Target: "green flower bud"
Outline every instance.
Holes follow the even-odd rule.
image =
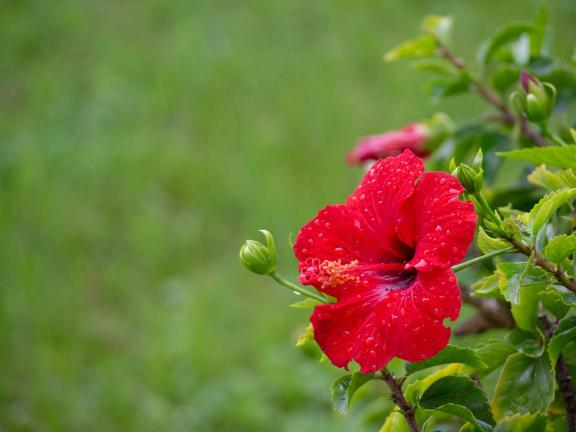
[[[481,170],[482,170],[483,162],[483,152],[481,148],[479,148],[479,149],[475,157],[474,157],[472,166],[476,171]]]
[[[556,99],[556,89],[551,83],[543,83],[525,71],[522,71],[520,78],[521,90],[512,94],[512,99],[518,110],[526,116],[531,121],[535,123],[542,123],[549,117],[555,105]]]
[[[263,275],[275,273],[276,263],[276,254],[275,243],[272,234],[266,230],[260,230],[266,238],[267,242],[267,246],[255,240],[248,240],[241,246],[239,256],[241,262],[250,272]]]
[[[483,172],[481,169],[478,171],[471,167],[465,164],[461,164],[458,168],[456,176],[466,191],[471,194],[477,193],[481,190],[483,182]]]

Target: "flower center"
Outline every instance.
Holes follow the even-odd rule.
[[[334,288],[350,282],[368,287],[371,280],[376,281],[378,285],[382,284],[386,287],[386,291],[396,288],[404,288],[411,279],[412,270],[406,268],[406,264],[401,262],[380,263],[372,264],[359,264],[358,259],[347,263],[340,260],[322,260],[309,258],[304,262],[305,267],[301,269],[301,274],[300,278],[301,282],[310,284],[316,282],[320,282],[322,289]]]

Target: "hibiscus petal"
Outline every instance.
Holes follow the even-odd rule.
[[[419,361],[432,356],[446,346],[450,336],[450,330],[442,324],[445,317],[454,320],[458,317],[461,304],[459,288],[454,273],[450,270],[440,270],[435,272],[418,273],[407,288],[397,289],[381,296],[381,285],[349,296],[335,304],[320,305],[315,308],[310,320],[314,328],[316,340],[323,351],[337,367],[346,367],[350,361],[355,361],[360,365],[362,373],[371,373],[384,367],[394,356],[409,361]]]
[[[322,262],[334,262],[338,261],[343,264],[349,263],[357,260],[366,263],[376,262],[377,257],[381,255],[381,247],[378,242],[365,231],[358,226],[347,207],[343,205],[336,205],[326,207],[313,219],[302,228],[294,245],[294,251],[297,258],[300,262],[299,271],[303,273],[300,279],[303,284],[309,284],[331,295],[338,296],[341,287],[334,287],[337,289],[329,289],[319,280],[312,278],[308,279],[308,268],[311,274]]]
[[[414,191],[404,209],[402,221],[397,228],[398,235],[405,242],[415,248],[414,256],[409,264],[420,270],[427,270],[433,268],[448,268],[461,261],[464,257],[474,237],[477,217],[472,203],[468,201],[460,201],[458,197],[464,190],[456,178],[446,173],[436,172],[432,172],[423,174]]]
[[[383,159],[376,162],[365,176],[362,182],[348,199],[346,205],[354,216],[356,224],[367,231],[378,240],[382,248],[380,261],[385,261],[389,259],[401,260],[406,259],[410,249],[400,242],[395,230],[401,216],[404,203],[414,192],[417,179],[421,176],[424,168],[422,160],[414,155],[411,151],[406,150],[400,156]]]

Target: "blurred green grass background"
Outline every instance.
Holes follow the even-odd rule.
[[[295,264],[286,238],[326,204],[341,201],[357,182],[361,171],[345,166],[344,155],[358,136],[399,126],[442,109],[461,119],[485,107],[470,96],[438,106],[430,104],[422,93],[422,78],[405,64],[385,65],[381,59],[386,49],[415,34],[423,14],[450,14],[456,19],[456,48],[466,59],[473,59],[475,46],[506,20],[534,17],[538,0],[493,0],[231,1],[39,1],[6,0],[0,11],[0,234],[0,404],[0,431],[335,431],[364,430],[357,415],[341,419],[330,410],[328,386],[340,372],[292,347],[298,333],[306,324],[307,312],[285,308],[293,297],[269,281],[245,272],[236,259],[240,242],[265,226],[276,234],[283,272],[294,277]],[[576,8],[570,0],[552,3],[551,16],[556,32],[554,52],[567,59],[572,54]]]

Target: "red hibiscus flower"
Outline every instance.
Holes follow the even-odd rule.
[[[419,156],[427,156],[430,152],[424,147],[429,137],[429,128],[425,125],[421,123],[410,123],[400,130],[370,136],[359,139],[355,148],[347,156],[348,163],[361,163],[368,160],[374,160],[380,158],[399,155],[403,150],[408,149],[412,151]]]
[[[369,373],[381,369],[394,357],[414,362],[433,356],[447,344],[451,332],[442,322],[447,318],[454,320],[458,317],[461,305],[460,290],[451,267],[462,260],[474,236],[476,217],[472,203],[458,200],[463,189],[456,178],[446,173],[436,172],[423,173],[423,161],[408,150],[400,155],[377,161],[345,204],[328,206],[302,228],[293,248],[299,261],[300,281],[336,298],[336,303],[316,306],[311,318],[316,340],[323,351],[337,367],[345,367],[353,360],[360,364],[362,373]]]

